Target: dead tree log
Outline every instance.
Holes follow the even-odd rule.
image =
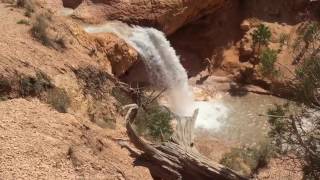
[[[193,145],[193,134],[194,124],[198,113],[197,109],[192,117],[184,117],[186,118],[177,117],[178,124],[174,135],[171,140],[160,145],[152,145],[143,140],[135,131],[132,126],[133,123],[138,111],[138,106],[134,103],[133,105],[124,106],[129,109],[125,118],[126,120],[126,126],[130,140],[142,153],[134,153],[139,155],[135,163],[141,165],[148,167],[153,176],[157,179],[163,179],[167,180],[180,179],[200,180],[204,179],[217,180],[241,180],[246,178],[241,176],[229,169],[221,165],[212,162],[197,152],[197,151]],[[137,152],[137,149],[132,151]]]

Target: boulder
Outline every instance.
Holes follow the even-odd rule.
[[[241,23],[240,28],[241,30],[246,31],[250,30],[251,26],[250,28],[250,22],[246,20],[245,20]]]
[[[112,73],[116,76],[118,77],[122,75],[127,72],[128,69],[135,63],[139,60],[139,56],[137,51],[128,45],[126,42],[115,35],[110,33],[102,33],[100,34],[95,34],[96,48],[97,52],[92,52],[95,53],[103,53],[102,57],[106,57],[108,62],[109,61],[110,61],[112,69]]]

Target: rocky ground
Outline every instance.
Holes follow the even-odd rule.
[[[81,178],[88,179],[151,179],[149,172],[146,168],[138,167],[133,167],[134,159],[130,158],[129,152],[121,148],[117,143],[117,139],[126,138],[125,131],[114,131],[103,129],[83,119],[70,114],[65,114],[59,113],[47,105],[42,103],[35,99],[15,99],[0,103],[1,134],[0,139],[1,145],[0,150],[1,154],[0,159],[1,164],[0,173],[0,179],[77,179]]]

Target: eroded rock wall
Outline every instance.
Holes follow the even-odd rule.
[[[106,20],[120,20],[129,23],[157,27],[167,34],[171,34],[181,27],[197,19],[213,12],[223,4],[226,0],[128,0],[89,0],[87,1],[83,1],[81,5],[76,8],[74,15],[75,16],[87,22],[98,23],[104,22]],[[69,4],[67,0],[64,4]]]

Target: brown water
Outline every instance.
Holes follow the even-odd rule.
[[[195,135],[196,136],[195,143],[197,148],[202,154],[215,161],[220,161],[226,152],[228,152],[234,147],[240,147],[242,146],[251,147],[268,141],[268,119],[266,115],[269,108],[274,108],[274,104],[281,104],[286,103],[287,100],[271,96],[254,94],[250,93],[243,96],[232,96],[228,93],[221,92],[210,102],[214,103],[213,110],[207,108],[205,109],[215,113],[213,116],[209,112],[210,118],[206,118],[214,125],[208,125],[205,127],[216,127],[211,129],[197,128]]]
[[[274,104],[283,104],[287,102],[287,100],[272,96],[266,95],[259,95],[250,93],[241,97],[237,96],[232,96],[226,93],[222,97],[220,101],[228,108],[228,114],[226,118],[221,121],[221,127],[213,132],[212,131],[213,136],[217,137],[221,139],[237,142],[244,144],[253,144],[262,140],[266,139],[268,130],[268,119],[266,115],[268,110],[274,106]]]

